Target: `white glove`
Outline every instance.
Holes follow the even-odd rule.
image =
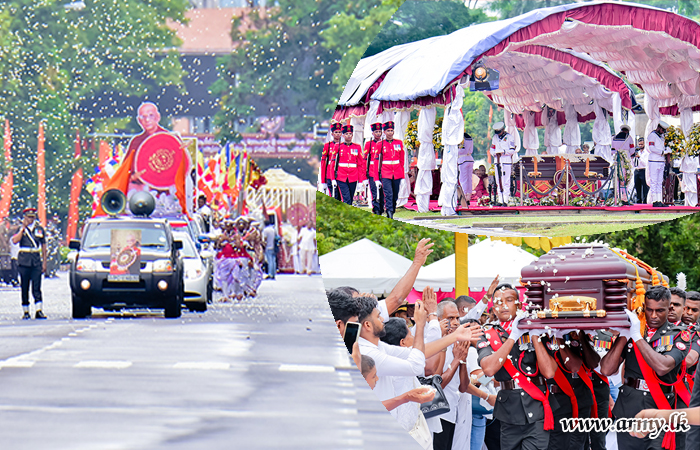
[[[533,329],[529,330],[530,337],[538,336],[542,337],[544,336],[548,336],[550,330],[544,329]]]
[[[337,181],[335,180],[331,180],[332,187],[335,189],[336,187],[337,189]]]
[[[381,181],[375,181],[375,182],[377,189],[382,189],[382,185]]]
[[[524,330],[519,330],[518,326],[520,322],[525,316],[524,315],[516,317],[512,324],[512,328],[510,333],[509,338],[515,340],[513,341],[517,341],[525,332]]]
[[[614,327],[612,327],[609,329],[614,330],[619,332],[619,334],[618,338],[624,338],[626,342],[630,337],[630,328]]]
[[[639,319],[636,314],[625,308],[625,312],[627,315],[631,325],[630,326],[629,335],[632,340],[636,342],[642,339],[641,330],[641,324]]]

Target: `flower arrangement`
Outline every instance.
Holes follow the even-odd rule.
[[[671,150],[671,159],[678,159],[683,157],[685,153],[685,137],[680,129],[674,126],[670,126],[667,130],[664,136],[664,145]]]
[[[557,198],[551,196],[547,196],[540,199],[539,204],[541,206],[557,206],[558,202]]]
[[[417,124],[418,126],[418,119],[414,119],[409,121],[403,142],[405,150],[408,152],[417,153],[419,146]],[[435,151],[441,154],[443,150],[442,139],[442,128],[443,118],[441,117],[436,119],[433,132],[433,143]]]
[[[691,129],[689,135],[686,140],[686,156],[700,156],[700,124],[695,124]]]
[[[483,196],[477,200],[478,207],[479,206],[488,206],[490,203],[490,197],[486,196]]]

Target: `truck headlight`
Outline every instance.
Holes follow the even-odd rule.
[[[95,272],[97,267],[98,262],[94,260],[86,258],[78,258],[76,265],[76,270],[82,272]]]
[[[153,272],[172,272],[173,270],[173,265],[171,260],[167,259],[158,259],[160,260],[155,260],[153,263]]]

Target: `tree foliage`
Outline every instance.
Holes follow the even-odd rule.
[[[81,119],[76,113],[79,104],[100,92],[111,90],[129,95],[143,95],[153,82],[160,85],[179,84],[181,77],[181,69],[177,53],[172,49],[178,45],[175,33],[166,26],[166,19],[183,21],[188,2],[184,0],[153,0],[144,2],[132,0],[85,1],[82,9],[66,9],[67,1],[49,0],[13,0],[0,3],[0,102],[3,106],[2,114],[11,122],[13,147],[14,189],[12,211],[17,212],[28,201],[36,202],[36,167],[37,133],[39,122],[44,121],[46,137],[46,162],[47,208],[50,213],[65,217],[69,201],[70,179],[78,163],[73,160],[75,131],[80,128],[82,136],[91,131],[95,119]]]
[[[700,251],[700,217],[697,213],[678,219],[635,229],[591,236],[589,240],[597,240],[606,242],[613,246],[626,250],[632,255],[639,258],[670,277],[670,286],[675,286],[676,275],[680,272],[686,273],[688,290],[700,290],[700,267],[697,262]]]
[[[454,253],[454,233],[404,223],[399,221],[377,216],[358,208],[350,207],[321,193],[317,193],[317,237],[319,256],[328,253],[364,238],[370,239],[376,243],[409,259],[413,259],[416,245],[420,239],[428,237],[434,242],[433,252],[429,257],[427,263],[431,263]]]
[[[213,92],[221,98],[221,110],[214,120],[220,128],[219,138],[223,141],[239,139],[237,128],[249,117],[285,115],[303,117],[309,129],[312,123],[329,118],[338,96],[364,50],[377,33],[381,25],[398,6],[397,0],[280,0],[274,8],[259,8],[252,11],[247,18],[253,25],[242,30],[240,18],[233,22],[232,37],[237,46],[230,56],[222,59],[219,66],[220,78],[212,88]]]
[[[403,3],[386,24],[382,28],[364,53],[364,57],[371,56],[394,46],[417,41],[439,35],[446,35],[472,24],[490,21],[494,19],[488,17],[481,9],[469,9],[464,2],[455,0],[427,1],[410,0]]]

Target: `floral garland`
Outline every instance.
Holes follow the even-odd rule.
[[[412,119],[408,124],[404,139],[404,147],[407,152],[417,153],[419,146],[417,125],[418,123],[418,119]],[[436,152],[442,152],[444,148],[442,144],[442,128],[443,118],[441,117],[436,119],[433,132],[433,145]]]
[[[670,126],[667,130],[664,137],[664,145],[671,150],[671,159],[678,159],[682,158],[685,154],[685,137],[680,129],[674,126]]]
[[[615,153],[620,157],[616,157],[613,163],[610,168],[611,171],[617,171],[617,163],[619,159],[622,163],[622,167],[624,176],[624,180],[621,180],[620,186],[627,186],[630,184],[632,176],[634,170],[632,166],[632,163],[627,152],[623,150]]]
[[[686,154],[691,157],[700,156],[700,124],[695,124],[691,129],[689,135],[686,140]]]

